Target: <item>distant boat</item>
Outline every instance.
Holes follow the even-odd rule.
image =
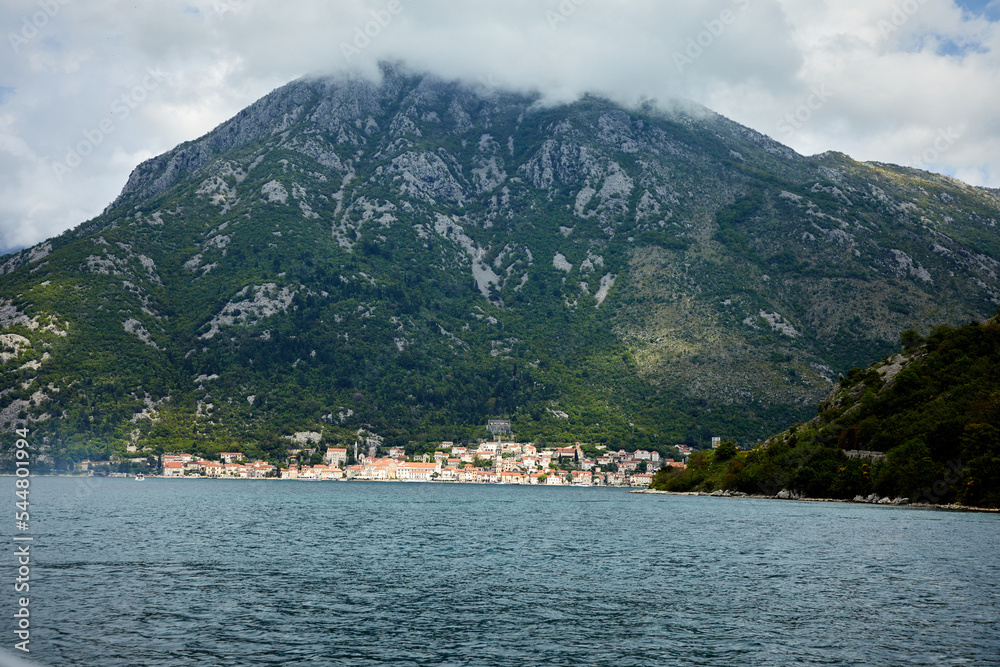
[[[135,480],[136,481],[144,481],[145,479],[144,475],[141,473],[140,473],[136,475]]]

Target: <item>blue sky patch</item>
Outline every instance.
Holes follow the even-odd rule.
[[[983,17],[993,22],[1000,21],[1000,0],[955,0],[958,6],[970,14],[977,17]]]
[[[964,57],[970,54],[977,53],[987,53],[988,49],[979,43],[971,42],[961,44],[949,39],[945,39],[940,42],[936,51],[937,55],[946,56]]]

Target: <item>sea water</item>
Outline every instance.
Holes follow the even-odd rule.
[[[399,483],[214,480],[32,478],[31,487],[31,659],[47,665],[611,665],[1000,665],[1000,517],[996,515],[846,504],[630,494],[626,489]],[[4,649],[13,650],[16,562],[11,555],[4,562],[0,611],[7,620]]]

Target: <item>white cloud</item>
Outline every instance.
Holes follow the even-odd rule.
[[[138,4],[121,0],[7,0],[0,9],[4,38],[0,57],[0,246],[32,244],[96,215],[119,193],[135,163],[205,133],[278,85],[309,72],[374,71],[378,59],[393,59],[446,76],[542,91],[552,100],[564,100],[589,90],[622,99],[689,97],[808,154],[837,149],[859,159],[910,164],[949,173],[979,185],[1000,186],[999,0],[837,0],[712,0],[693,4],[676,0],[395,0],[286,1],[266,0],[199,0]],[[89,150],[76,167],[60,176],[52,168],[80,149]],[[942,151],[941,132],[955,139]],[[149,71],[163,72],[152,87]]]

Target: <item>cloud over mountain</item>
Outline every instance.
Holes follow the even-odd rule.
[[[1000,186],[996,74],[998,69],[997,1],[853,0],[831,4],[794,0],[718,0],[698,4],[644,0],[513,0],[455,3],[442,0],[356,0],[332,3],[213,0],[144,4],[107,0],[88,2],[13,0],[0,8],[7,43],[0,56],[0,247],[35,243],[99,212],[120,188],[130,170],[142,160],[202,134],[270,90],[304,73],[356,71],[373,75],[379,60],[403,61],[416,69],[517,90],[540,90],[551,100],[567,100],[591,90],[622,101],[687,97],[808,154],[837,149],[862,159],[901,163],[949,173],[974,184]],[[144,85],[150,69],[166,73],[155,89]],[[75,153],[87,152],[68,173],[57,168]],[[113,109],[124,97],[131,113],[126,119]]]

